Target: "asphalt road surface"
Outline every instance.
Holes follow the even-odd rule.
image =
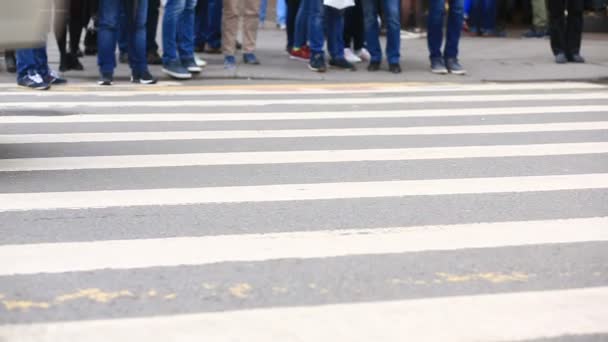
[[[608,86],[586,83],[459,84],[455,85],[393,84],[283,85],[192,87],[167,86],[65,87],[49,92],[20,92],[7,87],[0,89],[0,342],[81,341],[330,342],[475,341],[608,341]]]

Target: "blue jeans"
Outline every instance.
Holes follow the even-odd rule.
[[[305,6],[305,0],[301,0],[300,5],[298,9],[295,21],[295,27],[294,34],[293,47],[299,48],[307,44],[308,38],[309,15],[309,11],[307,6]]]
[[[125,11],[121,11],[119,19],[118,38],[118,46],[120,53],[127,53],[128,51],[128,38],[127,21],[127,17]]]
[[[496,0],[471,0],[470,20],[471,26],[477,28],[480,33],[485,32],[491,32],[495,30],[496,26]]]
[[[222,0],[199,0],[197,6],[197,12],[195,18],[195,41],[197,45],[207,44],[211,48],[221,48],[221,25],[222,9],[223,5]]]
[[[193,58],[194,52],[194,12],[197,2],[196,0],[168,0],[165,6],[165,10],[163,20],[163,63],[167,64],[170,62],[178,60],[178,57],[183,60],[187,60]]]
[[[381,0],[382,10],[387,28],[387,40],[386,53],[389,64],[399,63],[400,57],[400,0]],[[379,11],[377,0],[362,0],[364,16],[364,23],[367,48],[371,56],[371,62],[381,62],[382,58],[382,51],[379,39],[380,31],[377,18]]]
[[[146,48],[146,25],[148,5],[148,0],[99,0],[98,51],[98,63],[101,74],[112,74],[116,66],[116,62],[115,53],[118,37],[120,14],[123,10],[126,15],[126,20],[129,64],[134,75],[147,71]]]
[[[276,0],[276,20],[277,24],[281,25],[285,25],[286,23],[287,9],[286,0]],[[268,0],[261,0],[260,4],[259,19],[262,24],[266,20],[266,16]]]
[[[324,30],[322,9],[323,5],[323,0],[302,0],[301,7],[301,11],[304,10],[306,14],[308,14],[308,23],[306,30],[311,52],[315,54],[324,52]],[[304,35],[302,31],[303,28],[296,24],[296,28],[294,44],[295,47],[300,47],[306,43],[306,41],[301,41],[302,36]]]
[[[344,59],[344,16],[343,18],[344,11],[328,6],[323,6],[324,16],[325,31],[327,39],[328,51],[332,59],[335,60]]]
[[[16,55],[17,77],[18,80],[27,75],[29,71],[34,71],[44,77],[49,74],[48,59],[46,49],[46,43],[43,47],[27,49],[20,49],[16,51]]]
[[[445,0],[430,0],[429,7],[429,13],[427,21],[428,25],[428,30],[427,41],[431,59],[443,58],[457,58],[458,54],[458,48],[464,16],[463,4],[463,0],[449,0],[449,10],[446,37],[446,42],[443,55],[441,51],[443,43],[443,25],[445,13]]]

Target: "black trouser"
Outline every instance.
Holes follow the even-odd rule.
[[[67,34],[69,30],[69,52],[75,54],[78,50],[82,31],[86,24],[84,20],[88,12],[88,1],[84,0],[55,0],[55,7],[56,15],[54,26],[55,35],[61,56],[65,56],[67,52],[66,41],[67,43]]]
[[[550,20],[551,42],[551,47],[554,55],[564,53],[569,58],[575,54],[579,54],[581,45],[583,21],[584,0],[547,0]],[[565,15],[565,10],[569,11],[567,17]]]
[[[355,0],[355,6],[346,9],[344,15],[344,46],[347,48],[354,48],[354,50],[359,50],[364,47],[365,39],[363,11],[361,0]]]
[[[147,46],[147,52],[158,52],[159,47],[156,41],[156,37],[158,28],[159,18],[159,14],[160,0],[149,0],[148,5],[147,34],[146,32]]]
[[[295,30],[295,26],[296,18],[302,0],[287,0],[287,17],[286,24],[287,44],[287,48],[290,49],[293,47]]]

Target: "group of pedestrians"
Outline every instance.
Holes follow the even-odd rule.
[[[55,0],[53,8],[55,15],[54,29],[60,55],[59,71],[83,70],[79,56],[96,54],[100,77],[98,85],[113,85],[117,47],[120,61],[130,65],[132,83],[153,84],[158,80],[149,71],[148,64],[162,64],[162,72],[176,79],[188,79],[201,72],[206,62],[197,57],[194,52],[223,53],[225,69],[235,69],[238,62],[235,54],[242,48],[242,62],[251,65],[261,64],[255,53],[259,25],[265,20],[265,8],[261,11],[261,0]],[[324,73],[329,67],[355,71],[355,62],[368,61],[367,71],[374,72],[382,69],[382,61],[386,59],[389,73],[401,73],[400,59],[402,22],[401,14],[404,7],[407,16],[412,0],[278,0],[277,26],[287,32],[287,52],[291,58],[305,60],[311,70]],[[426,28],[431,72],[438,74],[466,74],[465,70],[459,61],[459,43],[463,26],[467,27],[465,19],[469,21],[469,31],[484,35],[496,35],[496,21],[485,12],[496,13],[496,0],[427,0],[428,12]],[[550,21],[551,45],[557,63],[585,62],[580,53],[583,0],[549,0],[545,6],[545,0],[532,0],[535,20],[530,36],[544,36]],[[37,48],[17,50],[14,60],[19,85],[36,89],[47,89],[52,85],[67,82],[47,66],[46,44]],[[158,25],[162,25],[162,57],[157,40]],[[383,27],[386,31],[386,46],[383,52],[379,38]],[[80,49],[82,31],[86,32],[84,54]],[[240,21],[242,21],[242,43],[237,40]],[[160,6],[164,6],[164,15],[160,18]],[[6,56],[8,62],[12,56],[9,52]],[[326,45],[329,59],[326,63]]]

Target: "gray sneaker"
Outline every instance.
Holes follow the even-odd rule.
[[[175,60],[163,65],[162,71],[167,74],[173,78],[178,79],[192,79],[192,74],[182,64],[179,60]]]
[[[459,62],[457,58],[447,58],[446,61],[446,66],[449,72],[456,75],[465,75],[466,71]]]
[[[431,59],[431,72],[437,74],[445,74],[449,73],[442,58],[435,58]]]

